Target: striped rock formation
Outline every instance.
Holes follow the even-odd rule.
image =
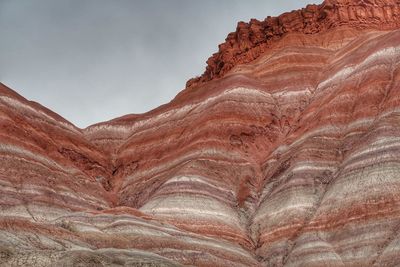
[[[188,82],[188,87],[169,103],[143,115],[129,115],[81,129],[36,103],[30,102],[3,85],[0,91],[0,266],[318,266],[399,266],[400,257],[400,0],[332,0],[260,22],[240,23],[236,32],[229,34],[226,42],[210,60],[206,72],[200,77]]]

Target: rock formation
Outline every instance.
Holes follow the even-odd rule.
[[[207,67],[205,73],[199,77],[194,78],[188,81],[187,87],[189,87],[202,82],[206,82],[216,77],[221,77],[236,65],[250,62],[257,58],[270,48],[272,43],[279,41],[283,35],[290,33],[314,34],[328,31],[339,27],[348,26],[354,29],[376,29],[381,30],[398,28],[400,24],[399,18],[400,14],[399,1],[395,0],[367,0],[363,1],[345,0],[329,0],[320,5],[309,5],[305,8],[287,13],[283,14],[278,17],[268,17],[263,21],[252,19],[249,23],[239,22],[236,31],[229,34],[224,43],[219,45],[219,51],[210,57],[207,62]]]
[[[400,0],[337,0],[315,5],[260,22],[239,23],[237,31],[228,35],[226,43],[220,45],[220,51],[209,59],[206,71],[201,77],[188,82],[188,87],[169,103],[145,114],[126,116],[80,129],[38,104],[25,99],[2,84],[0,92],[0,266],[346,266],[399,266],[400,259]]]

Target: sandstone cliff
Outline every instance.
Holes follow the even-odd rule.
[[[399,1],[395,0],[385,0],[387,1],[375,0],[358,1],[350,0],[331,0],[323,2],[321,5],[309,5],[305,8],[287,13],[283,14],[278,17],[268,17],[263,21],[252,19],[249,23],[239,22],[236,31],[229,34],[224,43],[219,45],[219,51],[210,57],[207,61],[207,68],[203,75],[192,79],[187,82],[187,88],[199,83],[206,82],[216,77],[221,77],[236,65],[250,62],[258,57],[268,50],[272,43],[280,40],[282,36],[288,33],[293,33],[314,34],[327,31],[336,28],[344,26],[349,26],[355,29],[376,29],[380,30],[398,28],[400,23],[399,18],[400,14]]]
[[[209,59],[206,72],[199,78],[188,82],[188,86],[168,104],[141,115],[129,115],[80,129],[38,104],[29,101],[1,84],[0,91],[0,266],[263,266],[399,266],[400,259],[400,1],[384,0],[349,0],[345,1],[328,1],[260,22],[239,23],[237,31],[228,35],[226,43],[220,45],[220,51]]]

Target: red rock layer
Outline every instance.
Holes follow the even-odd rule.
[[[26,100],[2,86],[0,93],[0,196],[0,262],[8,266],[51,266],[55,264],[100,266],[145,264],[159,266],[191,265],[198,266],[397,266],[400,261],[400,37],[400,30],[373,27],[360,29],[350,23],[311,34],[294,31],[269,44],[268,50],[249,63],[235,66],[222,77],[186,89],[168,104],[143,115],[130,115],[80,130],[47,110]],[[392,6],[392,1],[363,1],[364,6]],[[332,6],[342,6],[344,2],[334,2]],[[331,4],[326,2],[318,8]]]
[[[252,19],[249,23],[239,22],[237,26],[236,31],[229,34],[224,43],[219,45],[219,51],[211,56],[207,61],[207,66],[205,72],[199,77],[193,78],[187,82],[187,88],[200,83],[205,82],[224,75],[236,65],[250,62],[257,58],[268,50],[272,43],[279,41],[285,34],[293,32],[307,34],[313,34],[326,31],[346,25],[356,29],[374,29],[385,30],[398,28],[400,24],[400,9],[398,0],[370,0],[366,1],[362,0],[330,0],[324,2],[320,5],[309,5],[305,8],[283,14],[278,17],[268,17],[263,21]]]

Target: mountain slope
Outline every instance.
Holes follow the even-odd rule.
[[[65,264],[104,266],[130,265],[134,264],[216,266],[395,266],[400,262],[400,209],[400,67],[400,2],[387,0],[377,1],[328,1],[261,22],[239,23],[237,31],[228,35],[227,41],[208,62],[209,66],[202,76],[188,82],[188,87],[168,104],[142,115],[129,115],[107,122],[97,124],[81,130],[37,104],[28,101],[4,86],[0,87],[0,162],[0,238],[0,263],[10,266]]]

